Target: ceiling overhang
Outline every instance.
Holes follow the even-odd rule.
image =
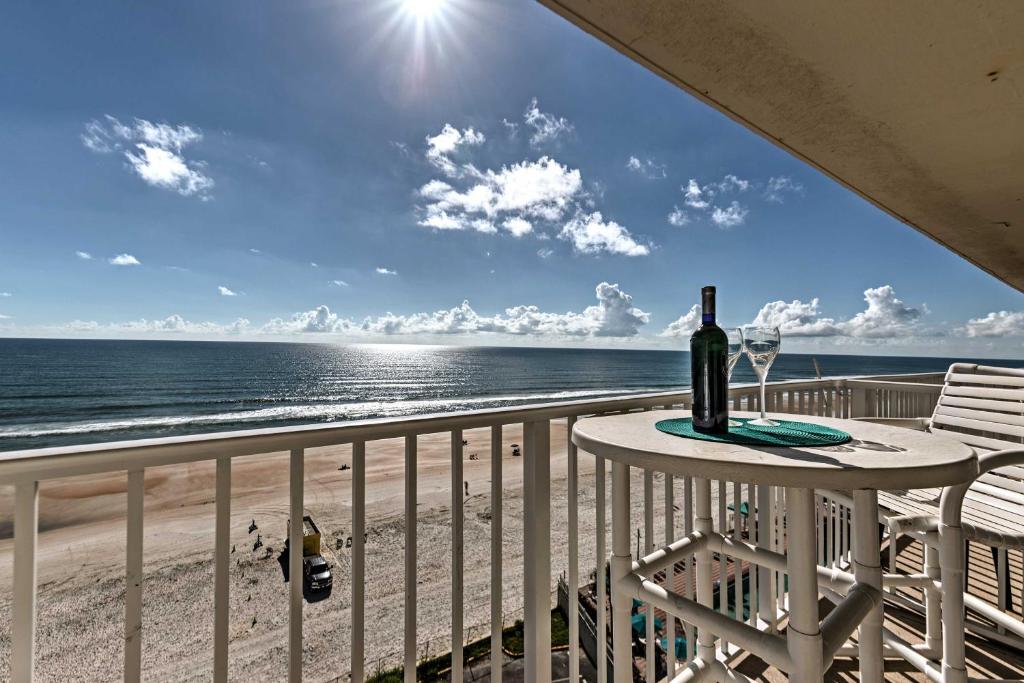
[[[1019,290],[1024,291],[1024,4],[1011,0],[862,1],[827,4],[811,0],[737,2],[718,0],[540,0],[544,5],[666,79],[813,166],[887,212]]]

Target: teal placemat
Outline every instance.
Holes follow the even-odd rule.
[[[830,446],[842,444],[851,440],[851,436],[847,433],[817,424],[782,420],[777,420],[779,426],[748,426],[749,418],[732,418],[742,426],[729,428],[729,432],[725,434],[708,434],[694,430],[691,417],[658,421],[655,426],[659,431],[681,437],[708,441],[746,445],[795,447],[800,446]]]

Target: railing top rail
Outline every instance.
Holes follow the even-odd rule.
[[[470,429],[591,414],[662,406],[686,400],[692,392],[684,390],[484,409],[451,413],[419,415],[223,432],[13,451],[0,453],[0,485],[31,479],[37,480],[102,472],[132,470],[165,465],[343,444],[355,441],[377,440],[443,432],[453,429]],[[768,384],[774,389],[792,390],[838,386],[855,378],[833,377],[819,380],[785,380]],[[756,384],[731,386],[730,395],[754,391]]]
[[[909,380],[927,378],[937,378],[940,382],[948,372],[944,370],[939,372],[929,372],[911,373],[891,374],[869,375],[858,376],[860,379],[871,380],[885,380],[894,379]]]
[[[884,380],[857,378],[850,378],[846,380],[846,385],[851,387],[874,388],[880,388],[923,393],[936,393],[942,389],[943,383],[930,384],[915,382],[903,382],[888,380]]]

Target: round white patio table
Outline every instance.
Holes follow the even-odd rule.
[[[632,683],[632,630],[630,612],[634,596],[698,627],[697,656],[673,681],[680,682],[703,679],[739,681],[748,679],[719,662],[715,634],[788,673],[795,683],[821,681],[836,652],[858,626],[860,676],[865,683],[882,681],[882,581],[877,490],[940,487],[966,482],[978,473],[977,457],[969,446],[947,437],[892,426],[842,419],[782,414],[770,415],[776,419],[811,422],[848,432],[854,440],[839,447],[784,447],[750,446],[684,438],[657,431],[656,421],[690,416],[690,410],[657,410],[580,419],[573,428],[572,441],[579,449],[612,461],[612,534],[611,577],[614,653],[630,653],[630,666],[615,665],[615,683]],[[630,548],[630,466],[694,479],[696,510],[694,532],[634,562]],[[712,556],[715,551],[788,574],[788,624],[785,635],[763,631],[713,610]],[[715,532],[711,516],[711,479],[785,487],[787,543],[785,555]],[[816,566],[815,489],[853,491],[853,572],[843,592],[846,596],[822,623],[818,616],[819,583],[835,585],[837,571]],[[661,587],[648,578],[688,555],[696,555],[696,602]],[[755,413],[733,412],[731,416],[758,418]]]

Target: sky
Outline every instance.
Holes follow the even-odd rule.
[[[119,3],[99,2],[13,3],[0,26],[0,93],[0,336],[93,337],[431,343],[684,349],[698,319],[700,287],[716,284],[720,323],[779,325],[789,351],[1024,358],[1024,299],[1022,295],[533,2],[525,0],[435,0]]]

